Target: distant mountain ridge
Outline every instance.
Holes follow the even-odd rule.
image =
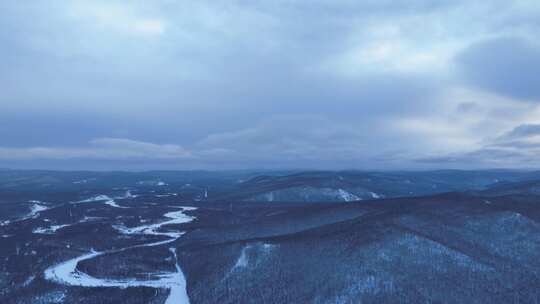
[[[422,171],[363,171],[355,170],[333,171],[251,171],[247,170],[229,171],[163,171],[129,172],[114,171],[109,172],[25,170],[2,170],[0,174],[0,192],[25,193],[34,191],[47,192],[74,192],[84,191],[97,192],[111,188],[128,189],[133,187],[167,193],[176,193],[181,198],[191,200],[269,202],[346,202],[387,198],[422,196],[446,192],[481,191],[508,191],[512,187],[524,187],[527,182],[540,181],[540,171],[498,170],[444,170]]]
[[[233,191],[231,198],[249,201],[284,201],[299,202],[322,201],[350,201],[376,199],[396,197],[423,196],[447,192],[485,190],[496,185],[528,181],[540,179],[540,172],[534,171],[488,170],[483,171],[437,170],[438,171],[399,172],[327,171],[317,171],[303,172],[280,176],[258,176],[236,186],[238,191]]]

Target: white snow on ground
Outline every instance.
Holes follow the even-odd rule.
[[[274,250],[277,246],[272,244],[264,243],[258,243],[254,244],[249,244],[243,247],[241,252],[234,266],[232,267],[231,272],[245,268],[246,268],[253,263],[257,263],[257,259],[259,259],[265,255],[270,254],[272,250]],[[255,258],[255,261],[251,260]]]
[[[35,218],[39,217],[39,213],[48,209],[50,208],[42,204],[44,202],[33,200],[28,202],[33,203],[33,204],[30,208],[30,213],[26,216],[29,218]]]
[[[378,194],[373,192],[369,192],[369,194],[373,197],[371,198],[378,199],[382,198],[382,196]]]
[[[30,212],[26,215],[18,219],[0,221],[0,226],[4,226],[17,222],[22,221],[33,218],[34,219],[39,217],[41,212],[42,212],[51,208],[43,204],[43,202],[35,200],[31,200],[28,202],[33,204],[30,208]]]
[[[243,248],[240,256],[234,266],[233,269],[244,267],[247,267],[248,265],[248,261],[246,253],[246,251],[249,247],[249,245]]]
[[[269,244],[263,243],[264,244],[258,243],[253,245],[251,244],[245,246],[240,253],[240,255],[236,261],[232,269],[233,270],[240,268],[244,268],[248,267],[250,263],[250,259],[248,255],[248,251],[261,253],[264,254],[269,254],[275,247],[276,249],[276,245]]]
[[[185,304],[189,303],[189,298],[187,294],[186,283],[184,275],[179,265],[176,250],[175,248],[169,248],[175,258],[176,264],[176,284],[171,287],[169,296],[164,304]]]
[[[111,206],[111,207],[120,208],[126,208],[119,205],[113,200],[109,200],[105,202],[105,204]]]
[[[137,182],[138,185],[153,186],[167,186],[168,184],[162,181],[158,180],[144,180],[146,181],[141,181]]]
[[[193,221],[195,218],[187,215],[182,212],[197,209],[193,207],[181,207],[180,211],[169,212],[163,215],[170,219],[160,223],[131,228],[125,228],[114,227],[121,232],[128,234],[145,234],[166,236],[170,239],[152,243],[133,246],[120,249],[102,252],[91,251],[91,252],[46,269],[44,274],[46,279],[61,284],[73,286],[90,287],[116,287],[120,288],[135,287],[142,287],[165,288],[171,290],[165,304],[180,304],[189,303],[189,299],[187,294],[185,277],[179,265],[175,248],[170,249],[176,261],[176,272],[163,274],[155,274],[156,279],[142,280],[127,279],[123,280],[117,279],[105,279],[95,278],[77,269],[78,262],[94,258],[101,255],[126,251],[134,248],[158,246],[170,243],[175,241],[182,236],[184,232],[157,232],[161,227],[166,225],[186,223]]]
[[[341,201],[350,202],[363,200],[362,198],[354,194],[343,189],[338,189],[326,187],[320,188],[308,186],[302,187],[294,187],[271,191],[258,194],[253,196],[247,200],[263,201],[270,202],[278,200],[287,200],[291,199],[294,201],[336,201]]]
[[[106,195],[97,195],[84,200],[81,200],[75,203],[86,203],[91,202],[108,201],[113,199]]]
[[[48,228],[37,228],[33,230],[33,233],[38,234],[53,234],[57,231],[65,227],[71,226],[68,224],[64,224],[66,225],[53,225]]]
[[[38,303],[57,304],[64,304],[66,296],[64,292],[62,291],[53,291],[44,294],[40,294],[33,297],[32,299],[32,303]]]
[[[87,199],[75,202],[76,203],[82,203],[99,202],[103,202],[103,203],[112,207],[119,208],[130,208],[118,205],[114,199],[106,195],[98,195]],[[117,197],[118,198],[124,199],[125,198],[129,198],[126,196],[131,195],[128,197],[132,197],[130,192],[128,191],[125,196]]]
[[[338,189],[338,193],[339,195],[344,201],[349,202],[354,201],[358,201],[362,199],[353,194],[342,189]]]
[[[135,198],[139,196],[137,195],[133,195],[130,190],[127,190],[123,196],[118,196],[114,198],[117,199],[124,199]]]
[[[276,245],[270,244],[265,243],[264,245],[263,243],[263,249],[267,251],[268,251],[274,248],[275,246],[276,248]]]
[[[25,287],[31,284],[32,282],[35,278],[35,276],[31,276],[24,282],[23,282],[22,286]]]
[[[85,179],[71,182],[74,184],[85,184],[89,182],[90,181],[94,181],[97,179],[95,178],[88,178],[90,179]]]
[[[197,209],[194,207],[182,207],[182,210],[178,211],[169,212],[163,215],[165,217],[171,219],[169,220],[158,223],[130,228],[118,225],[114,225],[113,228],[120,232],[124,234],[137,234],[158,235],[167,236],[173,238],[178,238],[183,235],[183,232],[157,232],[161,227],[167,225],[179,224],[191,222],[194,218],[183,213],[183,211],[191,211]]]
[[[86,216],[84,216],[83,219],[80,220],[79,223],[83,223],[93,221],[95,221],[100,220],[105,218],[103,217]]]

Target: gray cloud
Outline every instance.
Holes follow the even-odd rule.
[[[202,147],[219,147],[226,151],[237,151],[243,157],[256,160],[280,159],[302,161],[322,161],[359,159],[369,150],[368,145],[370,140],[361,129],[357,129],[350,125],[335,122],[319,116],[304,116],[296,116],[272,117],[262,122],[255,127],[232,132],[219,133],[210,135],[197,144]]]
[[[499,148],[510,148],[523,150],[525,151],[533,149],[540,148],[540,124],[523,124],[518,126],[498,137],[493,140],[489,145],[490,147]]]
[[[188,159],[192,157],[191,153],[178,145],[161,145],[127,139],[115,138],[100,138],[92,140],[89,147],[81,148],[59,147],[41,147],[19,148],[0,148],[0,160],[23,160],[72,159],[93,159],[116,160],[147,159],[168,160]]]
[[[535,136],[539,136],[540,134],[540,124],[524,124],[516,127],[510,131],[500,137],[499,140],[507,140],[524,139]]]
[[[467,80],[473,84],[482,88],[520,99],[535,101],[540,101],[540,61],[540,46],[523,39],[506,37],[504,38],[498,38],[474,44],[462,52],[458,57],[458,62]]]
[[[430,164],[455,164],[462,166],[473,163],[480,167],[521,167],[525,168],[538,167],[540,164],[540,125],[536,124],[522,124],[484,144],[484,146],[476,150],[463,153],[457,153],[439,156],[430,156],[416,159],[416,162]]]
[[[468,1],[435,1],[417,0],[397,3],[393,1],[227,1],[39,1],[25,2],[10,0],[0,2],[0,136],[1,166],[58,166],[66,159],[64,167],[106,168],[115,160],[125,168],[183,167],[225,168],[246,167],[419,167],[415,160],[431,154],[441,155],[482,149],[486,141],[516,125],[538,122],[535,117],[535,104],[521,101],[538,99],[538,19],[540,7],[535,1],[472,3]],[[124,138],[109,145],[98,138]]]

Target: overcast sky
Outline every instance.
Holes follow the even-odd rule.
[[[79,169],[222,169],[255,168],[386,169],[540,167],[540,1],[531,1],[325,0],[304,1],[164,0],[146,1],[0,0],[0,167]]]

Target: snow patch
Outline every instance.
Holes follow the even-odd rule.
[[[96,195],[98,196],[94,196],[87,199],[78,201],[77,203],[86,203],[93,202],[106,201],[111,200],[113,199],[106,195]]]
[[[379,199],[383,197],[383,196],[378,194],[374,192],[369,192],[369,193],[373,199]]]
[[[240,255],[232,269],[233,270],[241,268],[247,268],[250,262],[250,259],[248,255],[248,251],[251,251],[252,254],[255,254],[255,258],[260,258],[260,257],[270,253],[276,246],[276,245],[264,243],[260,243],[253,245],[246,245],[242,250]]]
[[[346,202],[357,201],[361,200],[362,199],[353,194],[342,189],[338,189],[338,194],[341,199]]]
[[[93,181],[97,179],[95,178],[88,178],[90,179],[85,179],[71,182],[74,184],[85,184],[89,182],[89,181]]]
[[[155,197],[165,197],[178,196],[178,193],[167,193],[163,194],[156,194]]]
[[[37,228],[33,230],[33,233],[38,234],[53,234],[57,231],[65,227],[71,226],[69,224],[65,224],[63,225],[53,225],[48,228]]]
[[[105,218],[103,217],[88,216],[84,216],[82,220],[79,221],[79,223],[83,223],[93,221],[95,221],[100,220]]]
[[[130,228],[123,226],[117,225],[113,225],[113,228],[123,234],[143,234],[150,235],[167,236],[173,238],[178,238],[184,234],[184,232],[159,232],[158,230],[163,227],[161,226],[187,223],[192,221],[196,218],[182,213],[185,211],[189,211],[196,210],[196,207],[181,207],[181,210],[179,211],[168,212],[164,214],[164,217],[171,219],[169,220],[158,223],[148,225],[144,225]]]
[[[105,204],[115,208],[130,208],[118,205],[114,199],[106,195],[98,195],[87,199],[76,202],[74,203],[85,203],[98,202],[102,202]],[[124,196],[120,197],[116,197],[119,198],[127,198]]]
[[[168,185],[168,184],[162,181],[158,180],[148,180],[144,181],[140,181],[136,183],[139,185],[150,186],[164,186]]]
[[[250,246],[247,246],[243,248],[240,256],[234,266],[233,269],[240,268],[244,268],[248,266],[248,260],[247,256],[246,251],[249,247]]]
[[[30,212],[27,217],[30,218],[35,218],[39,217],[40,213],[41,212],[46,210],[50,208],[45,205],[43,205],[43,202],[34,200],[31,200],[30,203],[34,203],[33,204],[30,208]]]
[[[30,212],[26,215],[21,218],[13,220],[8,220],[0,221],[0,226],[5,226],[11,224],[15,222],[23,221],[29,219],[34,219],[38,218],[43,211],[50,209],[51,208],[44,204],[46,203],[39,201],[35,200],[31,200],[27,202],[34,204],[30,206]]]
[[[267,252],[268,251],[276,247],[276,245],[270,244],[265,244],[267,243],[263,244],[263,250],[264,248]]]
[[[24,281],[22,285],[24,287],[26,287],[32,283],[34,281],[35,277],[33,274],[32,276],[30,276],[26,281],[25,279],[25,283]]]
[[[140,195],[136,195],[132,194],[130,190],[127,190],[123,196],[118,196],[114,198],[117,199],[129,199],[138,197]]]

